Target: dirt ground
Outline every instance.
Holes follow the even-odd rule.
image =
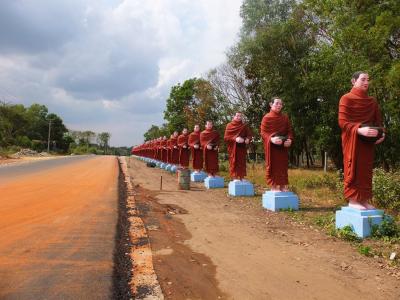
[[[114,253],[118,214],[118,165],[115,156],[101,157],[97,156],[75,159],[66,159],[64,165],[12,178],[0,182],[0,299],[111,299],[113,291]]]
[[[129,164],[136,195],[136,202],[148,231],[153,254],[153,263],[165,297],[169,299],[350,299],[356,298],[369,299],[400,299],[400,281],[392,276],[379,262],[359,254],[347,243],[326,235],[317,229],[291,220],[280,213],[270,212],[262,209],[260,196],[247,198],[238,198],[228,197],[226,189],[206,190],[202,184],[192,184],[191,191],[178,191],[176,176],[159,169],[149,168],[142,162],[131,157]],[[160,192],[160,176],[163,176],[163,188]]]
[[[30,157],[26,156],[28,157],[12,158],[10,158],[0,157],[0,166],[4,166],[14,164],[12,165],[19,164],[20,164],[32,162],[43,160],[54,159],[59,157],[60,156],[55,156],[37,157]]]

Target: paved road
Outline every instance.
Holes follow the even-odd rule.
[[[112,296],[113,254],[117,220],[118,176],[118,165],[115,157],[86,156],[57,159],[13,166],[0,167],[0,299],[108,299]]]

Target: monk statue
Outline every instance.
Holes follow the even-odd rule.
[[[242,121],[242,114],[239,112],[237,112],[230,123],[227,124],[224,136],[224,140],[226,143],[229,156],[230,176],[235,180],[242,180],[246,175],[246,168],[247,146],[253,138],[253,134],[247,124]]]
[[[163,136],[163,137],[160,144],[161,146],[161,157],[163,162],[166,163],[168,162],[168,151],[167,147],[168,141],[166,136]]]
[[[220,137],[219,133],[213,128],[213,121],[207,121],[205,126],[205,130],[201,132],[200,137],[200,143],[203,150],[204,168],[210,177],[215,177],[216,173],[219,171],[218,152],[219,147]]]
[[[162,161],[162,154],[161,156],[162,148],[161,143],[162,141],[162,137],[160,137],[157,139],[156,146],[156,158],[158,161]]]
[[[351,82],[353,86],[350,92],[342,96],[339,103],[339,109],[338,120],[341,131],[344,172],[344,196],[349,202],[349,207],[361,210],[370,209],[375,207],[368,203],[372,198],[372,175],[375,145],[382,143],[385,138],[379,106],[375,98],[368,96],[369,81],[369,77],[366,72],[358,71],[352,77]]]
[[[178,141],[178,137],[179,133],[176,131],[174,131],[169,141],[170,157],[170,161],[168,162],[175,165],[179,163],[179,154]]]
[[[196,173],[200,172],[203,168],[203,150],[200,143],[200,128],[199,124],[194,126],[194,131],[189,135],[188,142],[189,146],[191,150],[192,160],[192,166]]]
[[[179,148],[179,165],[183,168],[188,168],[189,164],[190,151],[189,147],[188,138],[189,140],[188,129],[184,128],[181,135],[179,135],[177,140],[177,144]]]
[[[288,192],[288,148],[292,145],[293,137],[293,133],[290,121],[287,115],[282,113],[283,101],[278,97],[273,97],[270,102],[270,112],[265,115],[262,120],[260,131],[264,144],[266,171],[266,183],[270,186],[272,191],[277,191]]]

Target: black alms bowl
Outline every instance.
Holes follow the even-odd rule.
[[[378,130],[378,135],[375,137],[368,137],[360,135],[359,136],[360,139],[366,142],[373,143],[374,143],[378,140],[383,136],[383,128],[367,124],[362,124],[360,127],[360,128],[365,127],[370,127],[370,128]]]
[[[285,142],[288,138],[288,136],[284,135],[276,135],[273,137],[277,137],[282,140],[282,144],[276,146],[283,146]]]

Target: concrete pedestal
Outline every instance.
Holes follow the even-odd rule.
[[[218,188],[223,188],[224,186],[224,179],[221,177],[217,176],[213,177],[209,176],[204,179],[204,184],[207,189]]]
[[[234,180],[229,183],[228,187],[228,191],[229,195],[234,196],[254,196],[254,186],[249,181],[245,180],[239,181],[241,180]]]
[[[292,192],[284,192],[268,191],[263,194],[262,199],[262,203],[263,207],[269,210],[274,211],[286,210],[287,209],[298,210],[299,208],[299,199],[297,195]]]
[[[368,237],[371,233],[371,229],[372,225],[378,225],[382,222],[383,218],[384,211],[376,209],[370,210],[360,210],[346,206],[341,208],[342,209],[336,212],[336,228],[342,228],[346,226],[351,226],[356,235],[362,238]]]
[[[190,176],[192,182],[203,182],[204,180],[207,176],[207,174],[203,172],[192,172]]]

